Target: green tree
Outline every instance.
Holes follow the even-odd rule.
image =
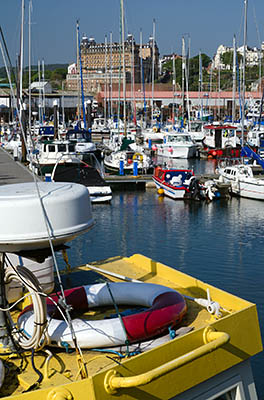
[[[199,55],[198,55],[186,61],[187,67],[189,70],[189,78],[188,80],[189,90],[198,90],[199,80]],[[163,68],[163,76],[161,82],[165,83],[172,82],[173,78],[173,61],[169,60],[168,62],[164,63]],[[175,61],[176,81],[179,88],[182,84],[182,59],[178,57]],[[203,77],[204,75],[206,80],[208,75],[207,70],[208,67],[211,62],[211,58],[205,54],[200,55],[202,59]]]
[[[228,64],[231,67],[233,64],[233,50],[229,51],[228,51],[222,54],[220,58],[221,62],[222,63],[227,66]],[[242,60],[242,55],[239,53],[236,54],[237,63],[240,64],[241,58]]]

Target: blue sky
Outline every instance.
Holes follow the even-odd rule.
[[[143,34],[143,41],[146,42],[152,33],[153,19],[156,19],[156,39],[161,55],[173,52],[181,53],[181,36],[190,37],[191,56],[197,55],[200,50],[212,58],[219,44],[232,45],[233,35],[236,34],[238,42],[241,46],[243,39],[243,18],[244,0],[124,0],[126,27],[126,33],[132,32],[139,44],[140,28]],[[113,32],[113,41],[119,41],[119,0],[32,0],[33,6],[32,19],[32,63],[36,64],[38,60],[44,60],[46,64],[51,63],[73,63],[76,58],[76,20],[79,19],[81,34],[94,37],[97,42],[104,42],[104,36]],[[19,51],[19,44],[21,13],[21,0],[1,0],[1,25],[13,63]],[[248,0],[248,45],[259,47],[260,42],[264,40],[264,0]],[[25,0],[25,64],[28,65],[28,8],[29,0]],[[1,54],[0,59],[0,65],[4,65]]]

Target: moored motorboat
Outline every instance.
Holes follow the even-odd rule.
[[[264,200],[264,160],[248,146],[243,146],[241,153],[243,157],[249,157],[248,161],[241,160],[237,160],[233,163],[231,159],[220,161],[217,171],[219,175],[219,181],[221,182],[230,184],[231,193],[236,196],[260,200]]]
[[[118,257],[96,263],[71,268],[66,257],[67,266],[65,271],[57,269],[59,287],[52,297],[44,293],[36,277],[24,266],[7,265],[5,252],[10,249],[16,252],[25,251],[27,256],[46,257],[42,250],[44,220],[55,244],[60,231],[56,215],[65,220],[63,227],[72,224],[71,232],[75,235],[82,233],[83,229],[75,230],[76,224],[91,227],[91,216],[87,191],[82,185],[51,183],[36,183],[40,188],[40,196],[37,190],[33,192],[39,204],[39,209],[29,194],[29,202],[25,193],[32,192],[32,188],[15,185],[7,200],[0,202],[0,214],[11,220],[11,226],[1,225],[0,238],[6,236],[5,244],[1,245],[0,264],[3,282],[15,280],[23,283],[26,295],[22,297],[20,307],[8,304],[2,291],[0,315],[1,326],[0,335],[2,362],[8,371],[6,375],[0,362],[1,398],[34,400],[79,399],[91,398],[105,400],[117,395],[120,399],[147,398],[157,397],[165,399],[217,398],[243,392],[248,394],[248,399],[256,399],[256,393],[249,358],[262,350],[261,338],[255,305],[164,265],[144,256]],[[19,235],[25,234],[23,247],[14,246],[15,234],[10,235],[10,230],[14,231],[14,221],[20,213],[25,215],[16,222]],[[34,253],[27,251],[32,249],[29,235],[35,239]],[[52,248],[52,241],[45,240],[45,249]],[[88,351],[81,351],[81,347],[93,347]],[[62,192],[63,199],[53,194]],[[79,282],[79,287],[73,287],[72,282]],[[89,315],[83,315],[82,311],[88,311]],[[13,211],[17,208],[15,215],[11,218]],[[126,304],[134,308],[127,310]],[[41,185],[47,185],[45,192]],[[138,310],[137,305],[145,308]],[[29,216],[30,203],[32,212]]]
[[[239,157],[241,145],[240,144],[240,139],[238,135],[238,128],[235,126],[216,123],[215,124],[205,125],[204,128],[204,135],[203,144],[204,148],[200,150],[200,158],[218,158],[227,156],[231,157]]]
[[[220,185],[212,180],[208,180],[202,183],[198,179],[194,174],[193,170],[189,169],[170,169],[162,168],[158,166],[155,170],[154,174],[152,178],[158,190],[158,193],[164,195],[173,199],[189,199],[200,200],[204,199],[210,201],[216,198],[227,197],[222,187],[220,191]]]
[[[136,173],[144,174],[148,173],[153,170],[153,169],[150,157],[143,152],[141,153],[130,150],[120,150],[122,151],[113,152],[109,155],[104,158],[104,165],[107,172],[125,174],[138,174]]]
[[[43,174],[52,173],[54,166],[58,163],[61,169],[67,170],[68,168],[72,168],[73,165],[80,165],[80,158],[76,155],[75,148],[75,144],[69,141],[61,140],[56,140],[48,141],[44,140],[36,144],[36,148],[32,150],[30,154],[28,154],[29,167],[32,171],[38,175]]]
[[[262,350],[260,334],[255,305],[155,261],[140,255],[135,255],[131,257],[106,260],[102,262],[73,269],[65,275],[65,281],[70,282],[69,278],[76,279],[80,274],[83,284],[81,291],[86,291],[84,275],[89,280],[89,270],[101,271],[96,279],[108,282],[111,278],[112,306],[116,321],[122,319],[126,322],[126,317],[120,309],[118,294],[112,289],[115,281],[120,286],[132,277],[133,282],[138,282],[137,287],[141,285],[140,298],[152,298],[145,291],[148,286],[162,285],[166,294],[176,290],[184,297],[189,309],[178,329],[173,322],[167,329],[168,335],[134,344],[128,339],[125,345],[112,347],[93,349],[83,352],[81,357],[70,351],[71,342],[63,341],[63,332],[57,329],[56,338],[52,345],[59,346],[56,350],[47,349],[24,356],[27,366],[20,372],[18,366],[21,361],[19,357],[9,358],[9,374],[5,377],[1,391],[3,398],[24,398],[26,394],[21,394],[21,390],[27,390],[26,399],[45,399],[55,395],[83,399],[88,396],[105,400],[116,394],[120,399],[133,398],[135,391],[140,391],[140,398],[153,397],[158,385],[160,398],[179,398],[192,399],[197,396],[203,398],[214,398],[236,392],[243,388],[243,392],[249,393],[247,398],[252,400],[257,398],[249,360],[251,356]],[[92,319],[95,324],[106,312],[105,306],[100,313],[90,314],[86,323],[86,331],[91,329],[95,336],[100,335],[108,337],[108,331],[93,330],[93,325],[87,327]],[[103,304],[102,298],[98,301],[100,290],[96,291],[97,285],[91,284],[91,300]],[[77,299],[81,305],[86,293],[80,297],[80,292],[73,289],[75,308]],[[57,301],[49,303],[53,310],[65,314],[63,308],[57,309]],[[15,380],[19,375],[19,380],[10,393],[10,379]],[[124,288],[124,296],[127,300],[134,289],[127,291],[125,283]],[[135,322],[139,316],[132,310],[132,318]],[[160,315],[166,315],[166,308],[160,308]],[[110,327],[110,323],[105,320],[101,320],[104,325]],[[156,288],[153,293],[153,299],[158,298]],[[35,371],[29,367],[33,358]],[[170,381],[177,381],[178,385],[170,385]],[[127,276],[120,275],[120,271],[125,271]],[[62,318],[59,324],[66,325]],[[77,378],[82,370],[82,379]],[[110,296],[107,288],[106,293],[109,300]],[[54,323],[58,323],[56,314]],[[49,329],[52,322],[52,317],[49,322]],[[32,389],[38,379],[38,385]],[[150,317],[156,313],[149,312]],[[89,376],[85,375],[86,368]],[[119,310],[114,307],[115,302]],[[133,322],[133,329],[137,328]],[[68,298],[67,288],[65,292]]]
[[[58,162],[54,167],[51,176],[51,180],[55,182],[72,182],[81,184],[87,187],[90,197],[91,203],[101,203],[110,202],[112,198],[112,190],[109,184],[105,181],[104,177],[104,173],[101,165],[93,154],[90,154],[89,161],[87,155],[87,162],[82,161],[78,164],[74,165],[70,168],[65,169],[61,167]]]
[[[194,175],[193,171],[189,169],[165,169],[160,167],[156,167],[155,172],[152,178],[158,190],[158,191],[162,191],[165,195],[173,199],[195,198],[199,198],[199,187],[198,182]]]
[[[160,156],[172,158],[182,158],[186,159],[195,157],[197,152],[198,146],[192,139],[188,133],[182,133],[170,132],[164,135],[164,140],[163,144],[156,144],[157,151],[157,155]]]

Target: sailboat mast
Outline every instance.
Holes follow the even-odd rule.
[[[218,118],[220,121],[221,117],[220,119],[221,115],[219,114],[221,114],[220,99],[220,92],[221,88],[220,90],[221,80],[221,73],[220,64],[219,62],[218,73]]]
[[[203,115],[202,115],[203,113],[201,101],[202,82],[202,62],[201,51],[199,51],[199,105],[200,117],[201,121],[203,119]]]
[[[143,54],[143,42],[142,33],[142,29],[140,29],[140,53],[141,71],[141,90],[143,101],[143,121],[144,121],[146,113],[146,105],[145,92],[145,88],[144,71]]]
[[[123,62],[123,112],[124,132],[124,136],[128,135],[127,134],[126,123],[126,74],[125,55],[125,37],[124,18],[124,5],[123,0],[121,0],[121,16],[122,36],[122,42]]]
[[[32,4],[32,0],[30,0],[29,3],[29,20],[28,24],[29,34],[29,48],[28,52],[29,70],[29,122],[28,120],[29,126],[29,132],[31,135],[31,123],[32,109],[32,105],[31,86],[31,18]]]
[[[22,7],[21,26],[21,32],[20,51],[20,90],[19,95],[21,103],[20,106],[20,112],[22,112],[22,95],[23,71],[23,61],[24,43],[24,15],[25,7],[24,0],[22,0]]]
[[[232,111],[232,123],[234,123],[235,119],[235,112],[236,106],[235,108],[236,102],[235,94],[236,92],[236,38],[234,34],[233,43],[233,94]]]
[[[244,0],[244,37],[243,44],[244,52],[243,50],[242,79],[242,116],[241,120],[242,128],[241,132],[242,138],[242,148],[244,145],[244,120],[245,114],[244,116],[245,110],[245,73],[246,57],[246,53],[247,33],[247,10],[248,0]]]
[[[113,103],[112,86],[112,76],[113,72],[112,61],[112,53],[113,41],[112,32],[110,32],[110,114],[112,119],[113,113]]]
[[[82,104],[82,112],[83,116],[84,128],[85,130],[87,128],[86,123],[85,109],[84,100],[84,92],[83,83],[82,66],[81,54],[80,43],[80,38],[79,27],[79,23],[77,20],[77,34],[78,40],[79,56],[79,60],[80,74],[81,86]]]
[[[154,116],[154,88],[155,70],[155,66],[154,62],[155,58],[155,19],[153,19],[153,26],[152,43],[152,99],[151,106],[152,110],[151,119],[151,126],[153,126]]]
[[[78,99],[77,108],[77,116],[78,122],[80,119],[80,75],[79,58],[79,51],[78,34],[78,22],[77,20],[76,29],[76,49],[77,55],[76,53],[77,59],[77,95]]]
[[[45,120],[45,88],[44,84],[45,78],[44,60],[42,60],[42,81],[43,85],[42,90],[43,102],[42,100],[43,108],[43,120]]]
[[[173,104],[172,113],[173,127],[175,123],[175,102],[176,86],[176,75],[175,58],[175,53],[173,53]]]
[[[186,61],[185,52],[185,40],[183,36],[182,39],[182,117],[184,120],[185,106],[184,101],[185,93],[184,95],[185,85],[184,81],[185,79],[185,65]]]
[[[135,93],[135,56],[134,39],[134,35],[132,38],[132,96],[131,96],[133,107],[133,120],[136,127],[136,110]]]
[[[39,88],[39,106],[38,104],[39,108],[39,121],[40,123],[44,122],[42,120],[42,102],[41,97],[40,82],[41,82],[40,75],[40,60],[38,60],[38,72]]]
[[[104,88],[104,124],[106,127],[107,123],[107,83],[107,63],[107,35],[105,35],[105,71]]]
[[[190,122],[190,109],[189,92],[189,81],[188,83],[189,77],[189,72],[190,54],[190,38],[189,36],[188,51],[188,63],[189,64],[185,63],[185,69],[186,87],[186,91],[187,109],[188,120],[187,122],[188,128],[189,130]]]
[[[209,110],[209,114],[211,117],[211,107],[212,91],[212,80],[213,70],[213,66],[211,63],[210,72],[210,85],[209,89],[210,95]]]

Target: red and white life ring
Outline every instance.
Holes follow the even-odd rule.
[[[150,307],[147,310],[134,314],[122,317],[122,323],[118,317],[98,320],[88,320],[77,318],[73,320],[73,327],[79,346],[83,348],[98,348],[107,347],[125,344],[127,338],[131,343],[139,342],[165,332],[169,326],[174,326],[180,322],[187,311],[186,303],[182,295],[173,289],[161,285],[146,283],[116,282],[106,283],[81,286],[76,288],[65,290],[66,302],[75,310],[86,311],[93,308],[113,305],[113,298],[117,305],[124,305]],[[66,346],[74,347],[69,326],[64,320],[58,318],[58,310],[51,300],[47,300],[48,322],[48,334],[51,341],[51,345],[62,347]],[[34,328],[34,312],[32,304],[23,310],[19,316],[18,321],[18,326],[26,335],[31,336]],[[58,294],[50,295],[57,304],[58,301]]]

